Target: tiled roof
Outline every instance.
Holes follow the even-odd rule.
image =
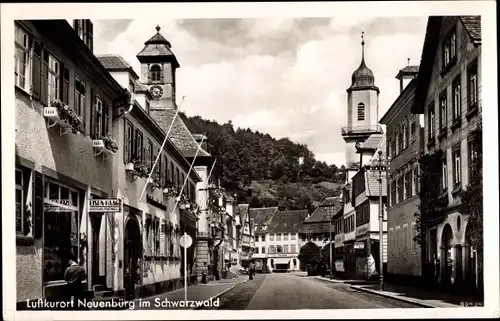
[[[339,197],[328,197],[321,203],[311,215],[311,216],[305,219],[304,223],[324,222],[328,222],[337,212],[341,205],[340,206],[341,201]]]
[[[408,65],[400,70],[400,72],[407,73],[417,73],[419,69],[419,65]]]
[[[378,147],[380,143],[384,138],[385,136],[381,134],[372,134],[363,144],[362,143],[358,149],[362,149],[367,150],[365,149],[372,150],[376,150]]]
[[[330,227],[329,229],[328,222],[324,222],[320,223],[319,222],[315,223],[305,223],[305,222],[300,226],[299,233],[329,233]]]
[[[134,71],[132,67],[122,56],[115,54],[99,54],[101,55],[96,55],[97,58],[104,67],[108,70],[128,70],[137,78],[139,78],[135,71]]]
[[[167,47],[165,45],[157,44],[150,44],[145,46],[137,56],[139,57],[150,56],[174,56],[173,52]]]
[[[365,171],[365,181],[366,187],[365,185],[366,196],[369,197],[377,197],[380,195],[379,192],[379,187],[380,189],[378,178],[378,172],[376,171]],[[387,196],[387,183],[386,174],[383,170],[382,173],[382,196]]]
[[[460,18],[465,27],[465,28],[474,42],[480,42],[481,40],[481,16],[460,16]]]
[[[256,233],[264,233],[267,231],[263,228],[263,224],[267,222],[274,213],[278,211],[278,207],[268,207],[266,208],[250,208],[249,210],[249,214],[254,220],[256,229]]]
[[[182,152],[185,157],[193,157],[195,156],[199,145],[193,137],[189,130],[180,117],[177,116],[170,132],[169,137],[175,145]],[[174,118],[176,111],[173,109],[168,109],[166,110],[151,110],[150,113],[163,130],[167,133],[171,123]],[[197,157],[207,157],[211,156],[209,153],[202,149],[201,149]]]
[[[276,233],[285,232],[298,232],[304,220],[308,214],[308,210],[291,210],[287,211],[278,211],[274,213],[266,223],[267,227],[266,232]]]
[[[149,40],[145,42],[145,45],[152,44],[165,44],[169,46],[167,47],[171,47],[171,43],[167,40],[158,32],[153,36],[149,39]]]

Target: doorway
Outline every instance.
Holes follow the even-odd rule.
[[[142,252],[142,242],[139,225],[135,217],[130,217],[126,224],[124,236],[124,277],[125,297],[128,299],[135,299],[135,285],[140,281],[140,272]]]
[[[453,249],[451,244],[453,237],[451,226],[447,223],[443,230],[442,235],[441,243],[442,255],[441,254],[442,259],[443,271],[441,279],[441,282],[444,287],[447,288],[453,283],[453,278],[454,256]]]

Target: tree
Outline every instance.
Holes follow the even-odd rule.
[[[305,266],[310,266],[312,269],[314,271],[321,260],[321,256],[320,249],[316,244],[310,241],[309,242],[302,246],[299,253],[298,258],[302,265]],[[308,268],[308,276],[310,272]]]

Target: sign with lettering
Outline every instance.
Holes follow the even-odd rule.
[[[365,247],[365,243],[363,242],[355,242],[354,245],[354,249],[364,249]]]
[[[121,212],[122,208],[122,201],[119,199],[89,199],[88,204],[89,212],[103,212],[101,213],[110,212]]]

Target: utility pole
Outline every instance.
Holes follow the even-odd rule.
[[[389,165],[390,159],[382,159],[382,150],[378,150],[378,171],[379,193],[379,272],[380,270],[379,277],[379,284],[381,292],[384,287],[383,264],[383,243],[384,245],[383,238],[383,211],[382,188],[382,169],[386,170]]]
[[[329,240],[330,242],[329,247],[330,265],[330,279],[332,279],[333,264],[332,251],[332,217],[330,217],[329,224]]]

